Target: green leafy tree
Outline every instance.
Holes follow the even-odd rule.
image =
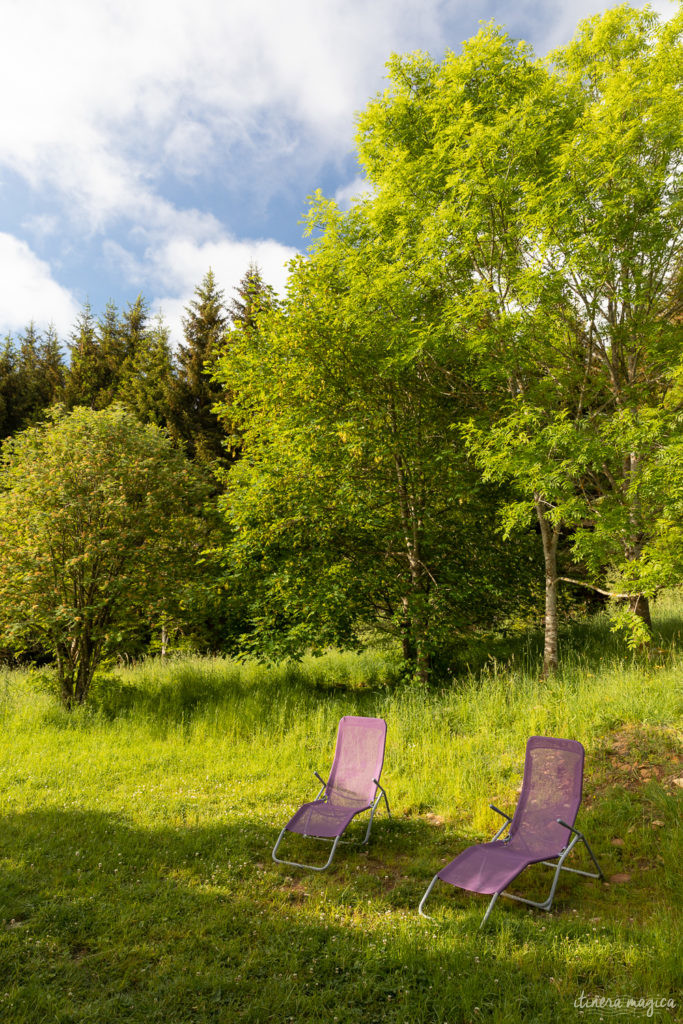
[[[38,641],[56,659],[63,700],[68,705],[86,700],[94,670],[103,658],[116,652],[145,625],[152,626],[166,615],[177,616],[180,602],[195,578],[206,531],[198,515],[205,491],[191,465],[163,431],[152,425],[143,425],[126,409],[115,406],[100,412],[81,407],[68,414],[56,412],[53,421],[25,430],[6,442],[3,449],[0,500],[0,616],[4,643],[18,651]]]
[[[573,43],[542,62],[491,24],[438,65],[421,55],[392,60],[392,87],[369,106],[359,122],[359,155],[375,188],[384,244],[403,271],[407,288],[426,281],[443,299],[434,323],[434,359],[448,380],[454,347],[469,353],[473,382],[483,400],[464,435],[489,479],[512,482],[518,496],[501,510],[507,532],[536,518],[542,541],[546,590],[546,672],[557,666],[558,547],[562,530],[570,530],[575,552],[592,575],[587,581],[618,593],[628,577],[634,580],[666,498],[640,488],[640,475],[678,429],[664,400],[680,357],[680,335],[661,306],[681,257],[681,13],[662,26],[651,12],[623,6],[582,24]],[[643,594],[627,588],[636,614],[648,616]]]
[[[374,225],[360,208],[344,216],[321,198],[311,212],[311,228],[321,232],[311,255],[292,264],[286,301],[279,308],[261,311],[254,322],[234,330],[217,372],[234,398],[244,436],[244,457],[230,472],[224,506],[234,537],[226,556],[234,577],[253,598],[251,644],[276,656],[334,642],[355,642],[369,629],[400,638],[406,659],[421,678],[428,678],[436,656],[478,623],[500,621],[518,594],[502,586],[490,490],[482,486],[459,446],[452,445],[452,403],[429,381],[430,297],[426,291],[405,288],[404,278],[385,257]]]

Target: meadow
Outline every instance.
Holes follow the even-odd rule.
[[[621,1019],[681,1020],[680,831],[683,599],[664,598],[654,607],[655,645],[649,653],[626,654],[601,617],[573,625],[562,637],[562,670],[551,681],[540,681],[535,640],[522,641],[501,660],[489,658],[445,685],[427,689],[401,679],[396,661],[383,652],[333,653],[282,666],[202,658],[152,659],[97,675],[90,705],[69,713],[59,705],[50,669],[6,671],[0,677],[0,1019],[7,1024],[153,1022],[306,1022],[439,1024],[608,1020],[615,1016],[591,1000],[630,997],[643,1002]],[[431,922],[418,917],[417,905],[434,872],[470,843],[491,837],[500,824],[489,802],[512,813],[521,779],[526,739],[535,733],[579,738],[586,748],[584,798],[578,819],[607,877],[606,884],[572,875],[562,877],[551,914],[500,899],[485,930],[477,931],[488,900],[440,885],[430,900]],[[273,864],[270,853],[280,829],[299,804],[317,793],[314,768],[327,775],[338,721],[343,714],[379,715],[389,722],[383,779],[393,816],[379,809],[368,848],[341,846],[329,871],[315,874]],[[514,890],[535,899],[544,899],[552,872],[539,866],[521,876]],[[286,855],[327,857],[327,850],[291,836]],[[590,868],[584,853],[576,852],[572,866]]]

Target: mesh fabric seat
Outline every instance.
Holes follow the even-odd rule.
[[[527,744],[523,784],[518,804],[512,819],[491,804],[491,808],[508,820],[490,842],[471,846],[435,875],[420,903],[419,910],[422,915],[425,902],[437,880],[474,892],[493,896],[481,925],[486,922],[500,894],[549,911],[561,869],[590,877],[603,878],[602,872],[584,836],[573,827],[581,801],[584,757],[584,748],[578,741],[545,737],[531,737]],[[546,864],[556,869],[549,897],[542,904],[505,892],[506,887],[528,866],[534,863]],[[578,841],[583,842],[597,869],[597,874],[564,867],[564,861]],[[503,841],[499,838],[509,825],[509,834]],[[558,857],[558,863],[548,863]]]
[[[342,835],[354,817],[363,811],[370,810],[370,819],[362,844],[368,843],[375,810],[383,796],[389,813],[388,799],[379,781],[383,765],[386,735],[386,722],[379,718],[345,716],[340,720],[334,757],[329,779],[326,783],[315,773],[323,785],[315,800],[302,805],[281,831],[272,853],[275,862],[324,871],[331,862]],[[275,855],[286,832],[294,832],[306,836],[334,842],[326,864],[321,867],[282,860]]]

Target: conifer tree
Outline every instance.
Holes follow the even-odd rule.
[[[231,300],[227,310],[234,326],[240,325],[252,330],[257,327],[257,315],[260,309],[271,308],[275,305],[275,294],[273,288],[264,282],[259,267],[254,262],[250,262],[246,272],[235,290],[236,294]]]
[[[159,314],[151,326],[139,331],[135,336],[134,349],[126,362],[119,388],[120,400],[142,421],[165,427],[171,427],[171,406],[175,383],[174,363],[169,338],[169,329]]]
[[[187,315],[183,320],[185,342],[180,345],[178,355],[178,372],[174,396],[174,431],[185,443],[191,457],[213,469],[227,464],[229,459],[224,446],[225,432],[213,408],[222,399],[222,389],[211,378],[212,367],[220,351],[228,322],[223,293],[217,286],[213,270],[209,270],[195,291],[195,296],[186,308]]]
[[[228,438],[233,461],[239,456],[242,446],[242,433],[233,410],[234,404],[234,397],[226,381],[225,366],[230,363],[231,334],[250,336],[253,343],[258,327],[258,319],[259,313],[275,309],[277,305],[274,289],[265,283],[258,265],[252,261],[236,288],[228,306],[228,312],[232,325],[232,331],[226,335],[222,352],[217,354],[213,367],[214,376],[220,371],[218,357],[221,357],[220,379],[222,386],[219,403],[215,408],[223,426],[224,433]]]
[[[68,343],[70,362],[65,384],[64,394],[65,404],[70,408],[80,405],[92,408],[101,408],[100,395],[106,384],[106,368],[103,362],[100,341],[98,337],[98,325],[89,302],[85,302],[77,318],[74,330]]]
[[[11,435],[19,426],[16,409],[16,402],[19,389],[18,382],[17,353],[11,334],[7,334],[0,348],[0,438],[5,438]]]
[[[98,319],[96,331],[101,369],[101,377],[100,388],[95,407],[101,409],[110,405],[119,394],[119,387],[128,351],[121,317],[115,303],[109,299],[102,315]]]
[[[43,336],[37,329],[35,324],[32,320],[19,338],[16,366],[17,376],[14,403],[17,422],[15,429],[25,427],[40,420],[43,412],[61,396],[64,380],[64,364],[57,336],[54,327],[50,326]]]
[[[46,333],[42,336],[38,350],[39,364],[46,400],[46,405],[51,405],[62,398],[64,390],[66,377],[66,367],[61,347],[57,333],[53,325],[49,325]]]

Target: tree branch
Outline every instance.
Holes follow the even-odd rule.
[[[557,577],[557,580],[588,588],[593,590],[605,596],[617,599],[633,599],[642,597],[642,593],[617,593],[605,590],[584,581],[580,581],[572,578],[564,577]]]

